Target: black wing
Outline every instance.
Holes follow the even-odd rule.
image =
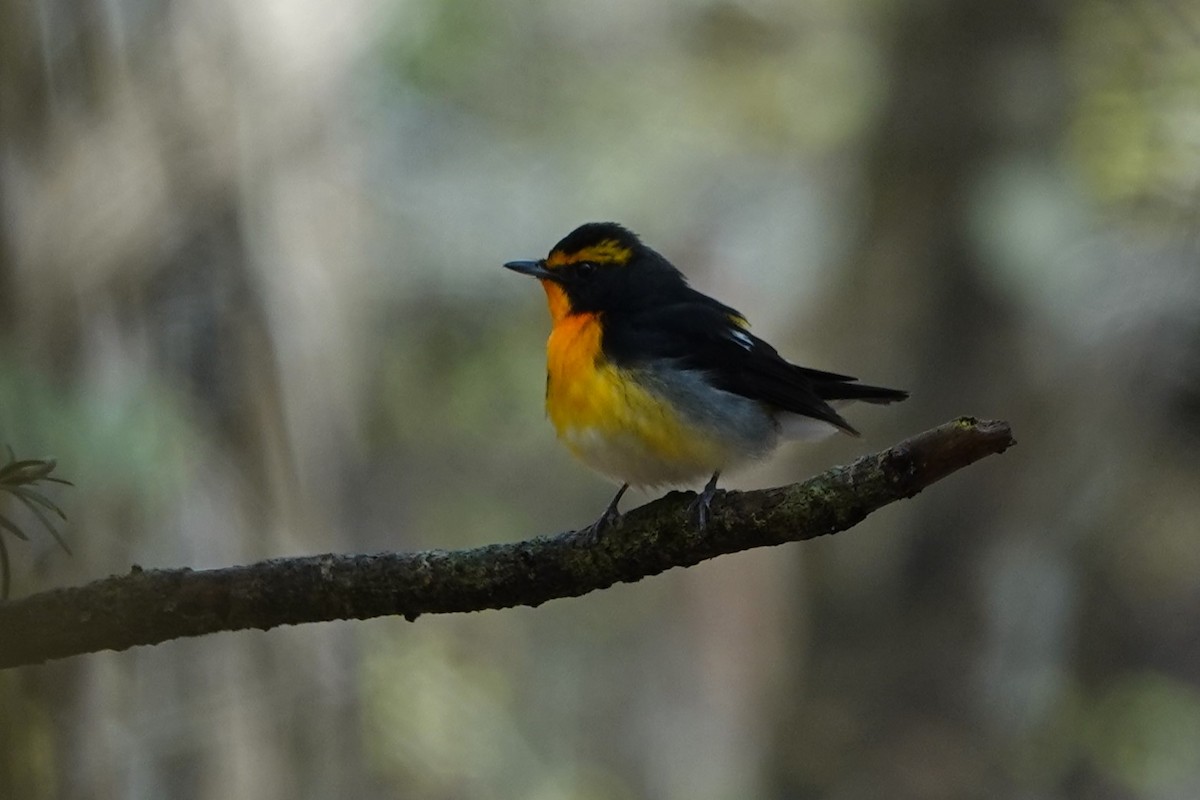
[[[743,328],[744,319],[738,312],[697,292],[695,301],[682,302],[634,314],[612,314],[605,317],[603,347],[605,354],[621,367],[669,359],[681,367],[706,372],[715,387],[766,403],[779,409],[826,421],[855,436],[858,432],[825,401],[835,399],[853,399],[882,403],[905,399],[907,392],[855,383],[854,377],[800,367],[784,360],[772,346]]]

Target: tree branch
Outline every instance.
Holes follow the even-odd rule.
[[[572,532],[464,550],[279,558],[250,565],[210,570],[134,570],[80,587],[48,591],[0,604],[0,669],[107,649],[118,650],[208,633],[340,619],[401,615],[414,621],[419,615],[538,605],[555,598],[576,596],[729,553],[836,533],[855,525],[871,512],[898,499],[912,497],[928,485],[988,455],[1002,452],[1014,443],[1008,423],[961,418],[798,484],[758,491],[718,493],[705,531],[685,522],[690,493],[675,492],[628,513],[595,544]]]

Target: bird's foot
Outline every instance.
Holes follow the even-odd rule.
[[[605,510],[596,521],[579,531],[579,535],[592,544],[597,543],[605,531],[619,523],[622,516],[618,509],[619,502],[624,493],[628,488],[628,484],[624,484],[618,491]]]
[[[590,543],[597,543],[605,532],[612,527],[618,524],[622,515],[614,509],[609,508],[597,520],[579,531],[579,535],[585,539]]]
[[[694,517],[700,530],[704,530],[707,525],[710,515],[710,508],[717,490],[716,486],[720,473],[716,472],[688,507],[688,512],[690,516]]]

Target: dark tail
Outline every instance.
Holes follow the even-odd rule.
[[[796,391],[767,400],[783,410],[828,422],[848,434],[855,436],[860,435],[827,401],[854,400],[878,404],[888,404],[906,399],[909,395],[907,391],[857,383],[853,377],[788,364],[795,382],[790,387]],[[787,398],[782,402],[778,400],[781,396]]]

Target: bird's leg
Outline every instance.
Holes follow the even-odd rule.
[[[602,533],[618,521],[621,515],[618,509],[618,505],[624,493],[629,487],[629,483],[624,483],[610,502],[605,510],[597,520],[581,531],[587,538],[594,542],[598,540]]]
[[[689,513],[695,514],[699,528],[703,530],[707,525],[710,506],[716,492],[718,479],[720,475],[719,469],[712,476],[705,486],[703,490],[689,506]]]

